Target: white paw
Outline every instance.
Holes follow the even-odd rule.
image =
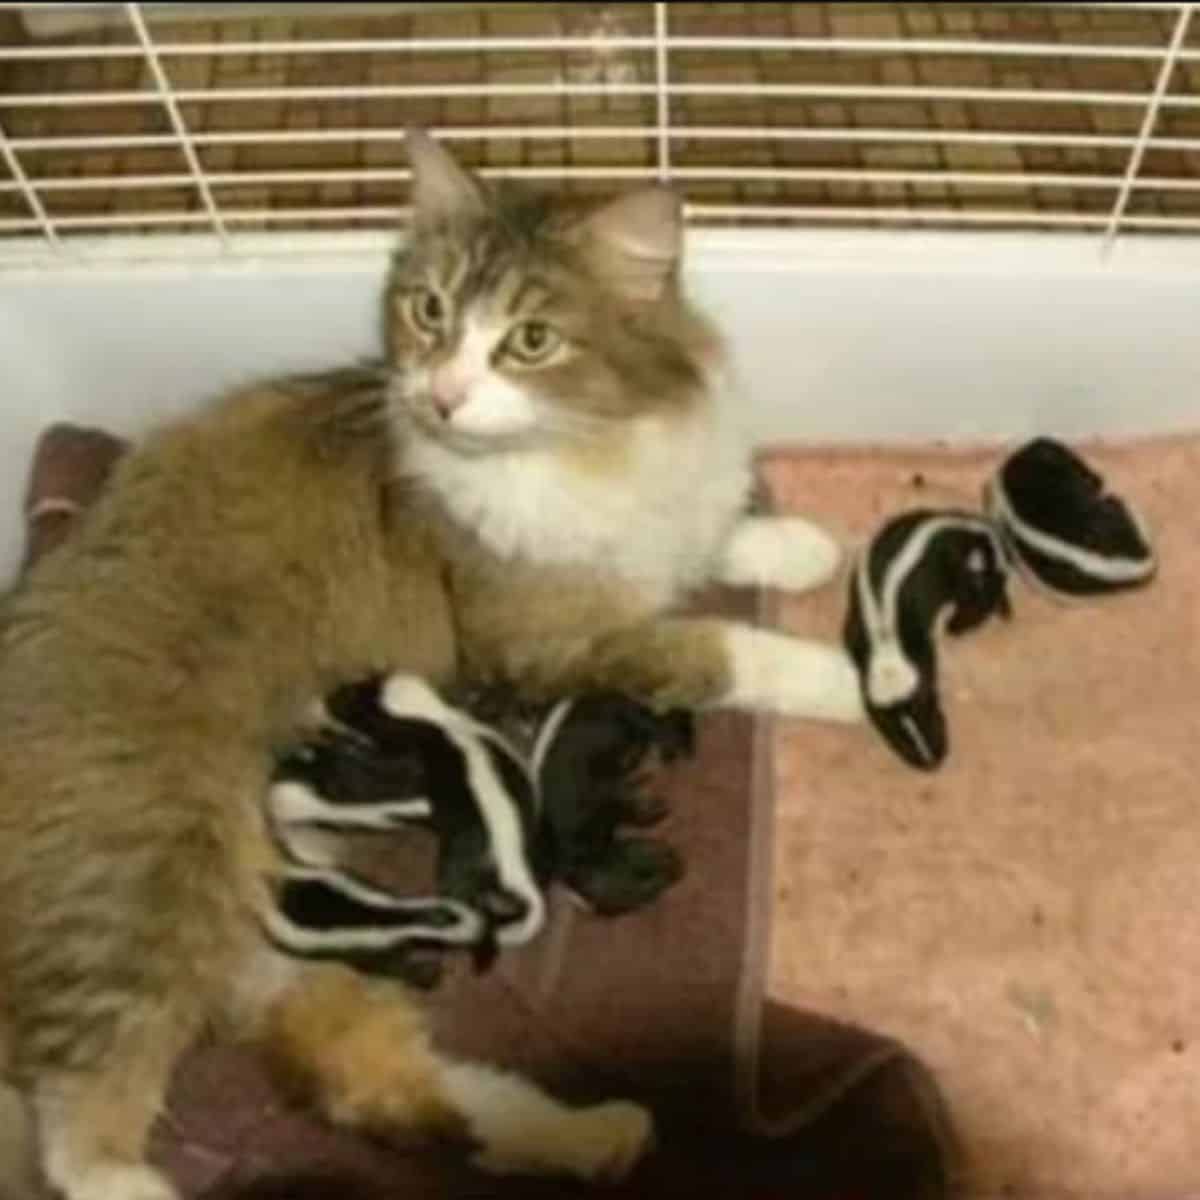
[[[587,1181],[615,1181],[625,1178],[654,1143],[654,1122],[648,1110],[632,1102],[614,1101],[579,1110],[562,1111],[554,1122],[528,1129],[518,1142],[486,1147],[475,1155],[473,1162],[479,1168],[493,1174],[561,1174]]]
[[[863,720],[864,712],[858,673],[850,657],[838,646],[791,637],[774,631],[731,625],[727,630],[725,642],[732,678],[730,692],[718,702],[724,706],[794,717],[852,723]]]
[[[73,1179],[59,1181],[58,1185],[65,1200],[179,1200],[179,1194],[161,1174],[147,1166],[98,1164],[81,1171]]]
[[[736,527],[726,547],[720,573],[722,581],[731,585],[772,587],[795,592],[807,591],[827,583],[836,573],[842,560],[842,550],[832,537],[813,523],[798,517],[751,517],[744,520]]]

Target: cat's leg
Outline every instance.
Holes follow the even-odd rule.
[[[423,1013],[403,988],[363,977],[336,965],[305,967],[268,1007],[259,1026],[264,1047],[284,1082],[313,1103],[332,1121],[394,1140],[433,1135],[467,1140],[474,1146],[473,1161],[482,1169],[496,1173],[563,1174],[587,1180],[611,1179],[625,1176],[649,1147],[654,1133],[650,1114],[635,1104],[620,1101],[580,1108],[566,1107],[524,1078],[481,1065],[447,1058],[433,1048]]]
[[[718,619],[690,618],[660,618],[622,629],[596,639],[559,669],[558,680],[566,691],[581,692],[591,689],[614,689],[659,709],[725,707],[837,722],[857,722],[864,716],[859,679],[851,658],[841,647]]]
[[[733,586],[773,587],[795,592],[810,590],[826,583],[835,575],[843,556],[837,541],[818,526],[800,517],[748,516],[736,525],[724,548],[718,564],[717,580]]]
[[[0,1199],[5,1200],[33,1200],[41,1194],[37,1178],[33,1124],[24,1095],[13,1088],[0,1084]]]
[[[161,1110],[171,1067],[179,1050],[179,1038],[169,1031],[159,1034],[153,1027],[157,1022],[147,1021],[142,1038],[130,1042],[127,1052],[106,1054],[103,1066],[82,1071],[63,1070],[40,1077],[32,1090],[42,1173],[53,1190],[65,1200],[177,1200],[177,1191],[160,1172],[148,1165],[145,1158],[149,1128]]]
[[[568,1107],[524,1077],[479,1063],[442,1061],[440,1073],[443,1089],[466,1123],[467,1133],[477,1148],[471,1160],[476,1167],[494,1174],[549,1174],[570,1176],[587,1181],[613,1181],[625,1178],[654,1144],[654,1123],[648,1110],[634,1102],[617,1100],[579,1108]]]

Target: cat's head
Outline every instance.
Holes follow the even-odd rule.
[[[594,437],[641,414],[688,405],[701,389],[701,356],[712,347],[707,330],[682,302],[678,286],[682,236],[681,204],[669,190],[656,187],[635,191],[591,211],[569,213],[562,204],[509,184],[493,190],[465,170],[432,137],[415,131],[407,139],[413,175],[413,222],[410,236],[396,258],[387,289],[385,319],[393,395],[417,429],[451,449],[467,454]]]

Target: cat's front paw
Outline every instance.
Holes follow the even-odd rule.
[[[751,517],[741,522],[735,530],[726,549],[720,573],[722,581],[731,585],[769,587],[795,592],[808,591],[829,582],[836,573],[842,560],[842,549],[832,537],[813,523],[798,517]]]
[[[609,1182],[624,1179],[654,1144],[654,1123],[651,1113],[640,1105],[625,1101],[613,1101],[582,1109],[565,1111],[553,1123],[537,1130],[527,1129],[528,1137],[483,1147],[473,1158],[474,1166],[493,1174],[561,1174],[592,1182]]]
[[[179,1194],[160,1173],[146,1166],[106,1164],[96,1165],[60,1182],[59,1191],[64,1200],[180,1200]]]

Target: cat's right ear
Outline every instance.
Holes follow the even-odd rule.
[[[423,130],[412,127],[406,133],[406,146],[412,173],[412,196],[414,223],[418,225],[440,224],[452,219],[477,218],[487,210],[484,194],[479,182],[457,162],[436,140]]]
[[[636,302],[652,302],[658,300],[676,276],[682,249],[683,218],[681,201],[674,192],[658,185],[627,194],[604,206],[587,217],[578,231],[584,253],[598,277],[624,299]]]

